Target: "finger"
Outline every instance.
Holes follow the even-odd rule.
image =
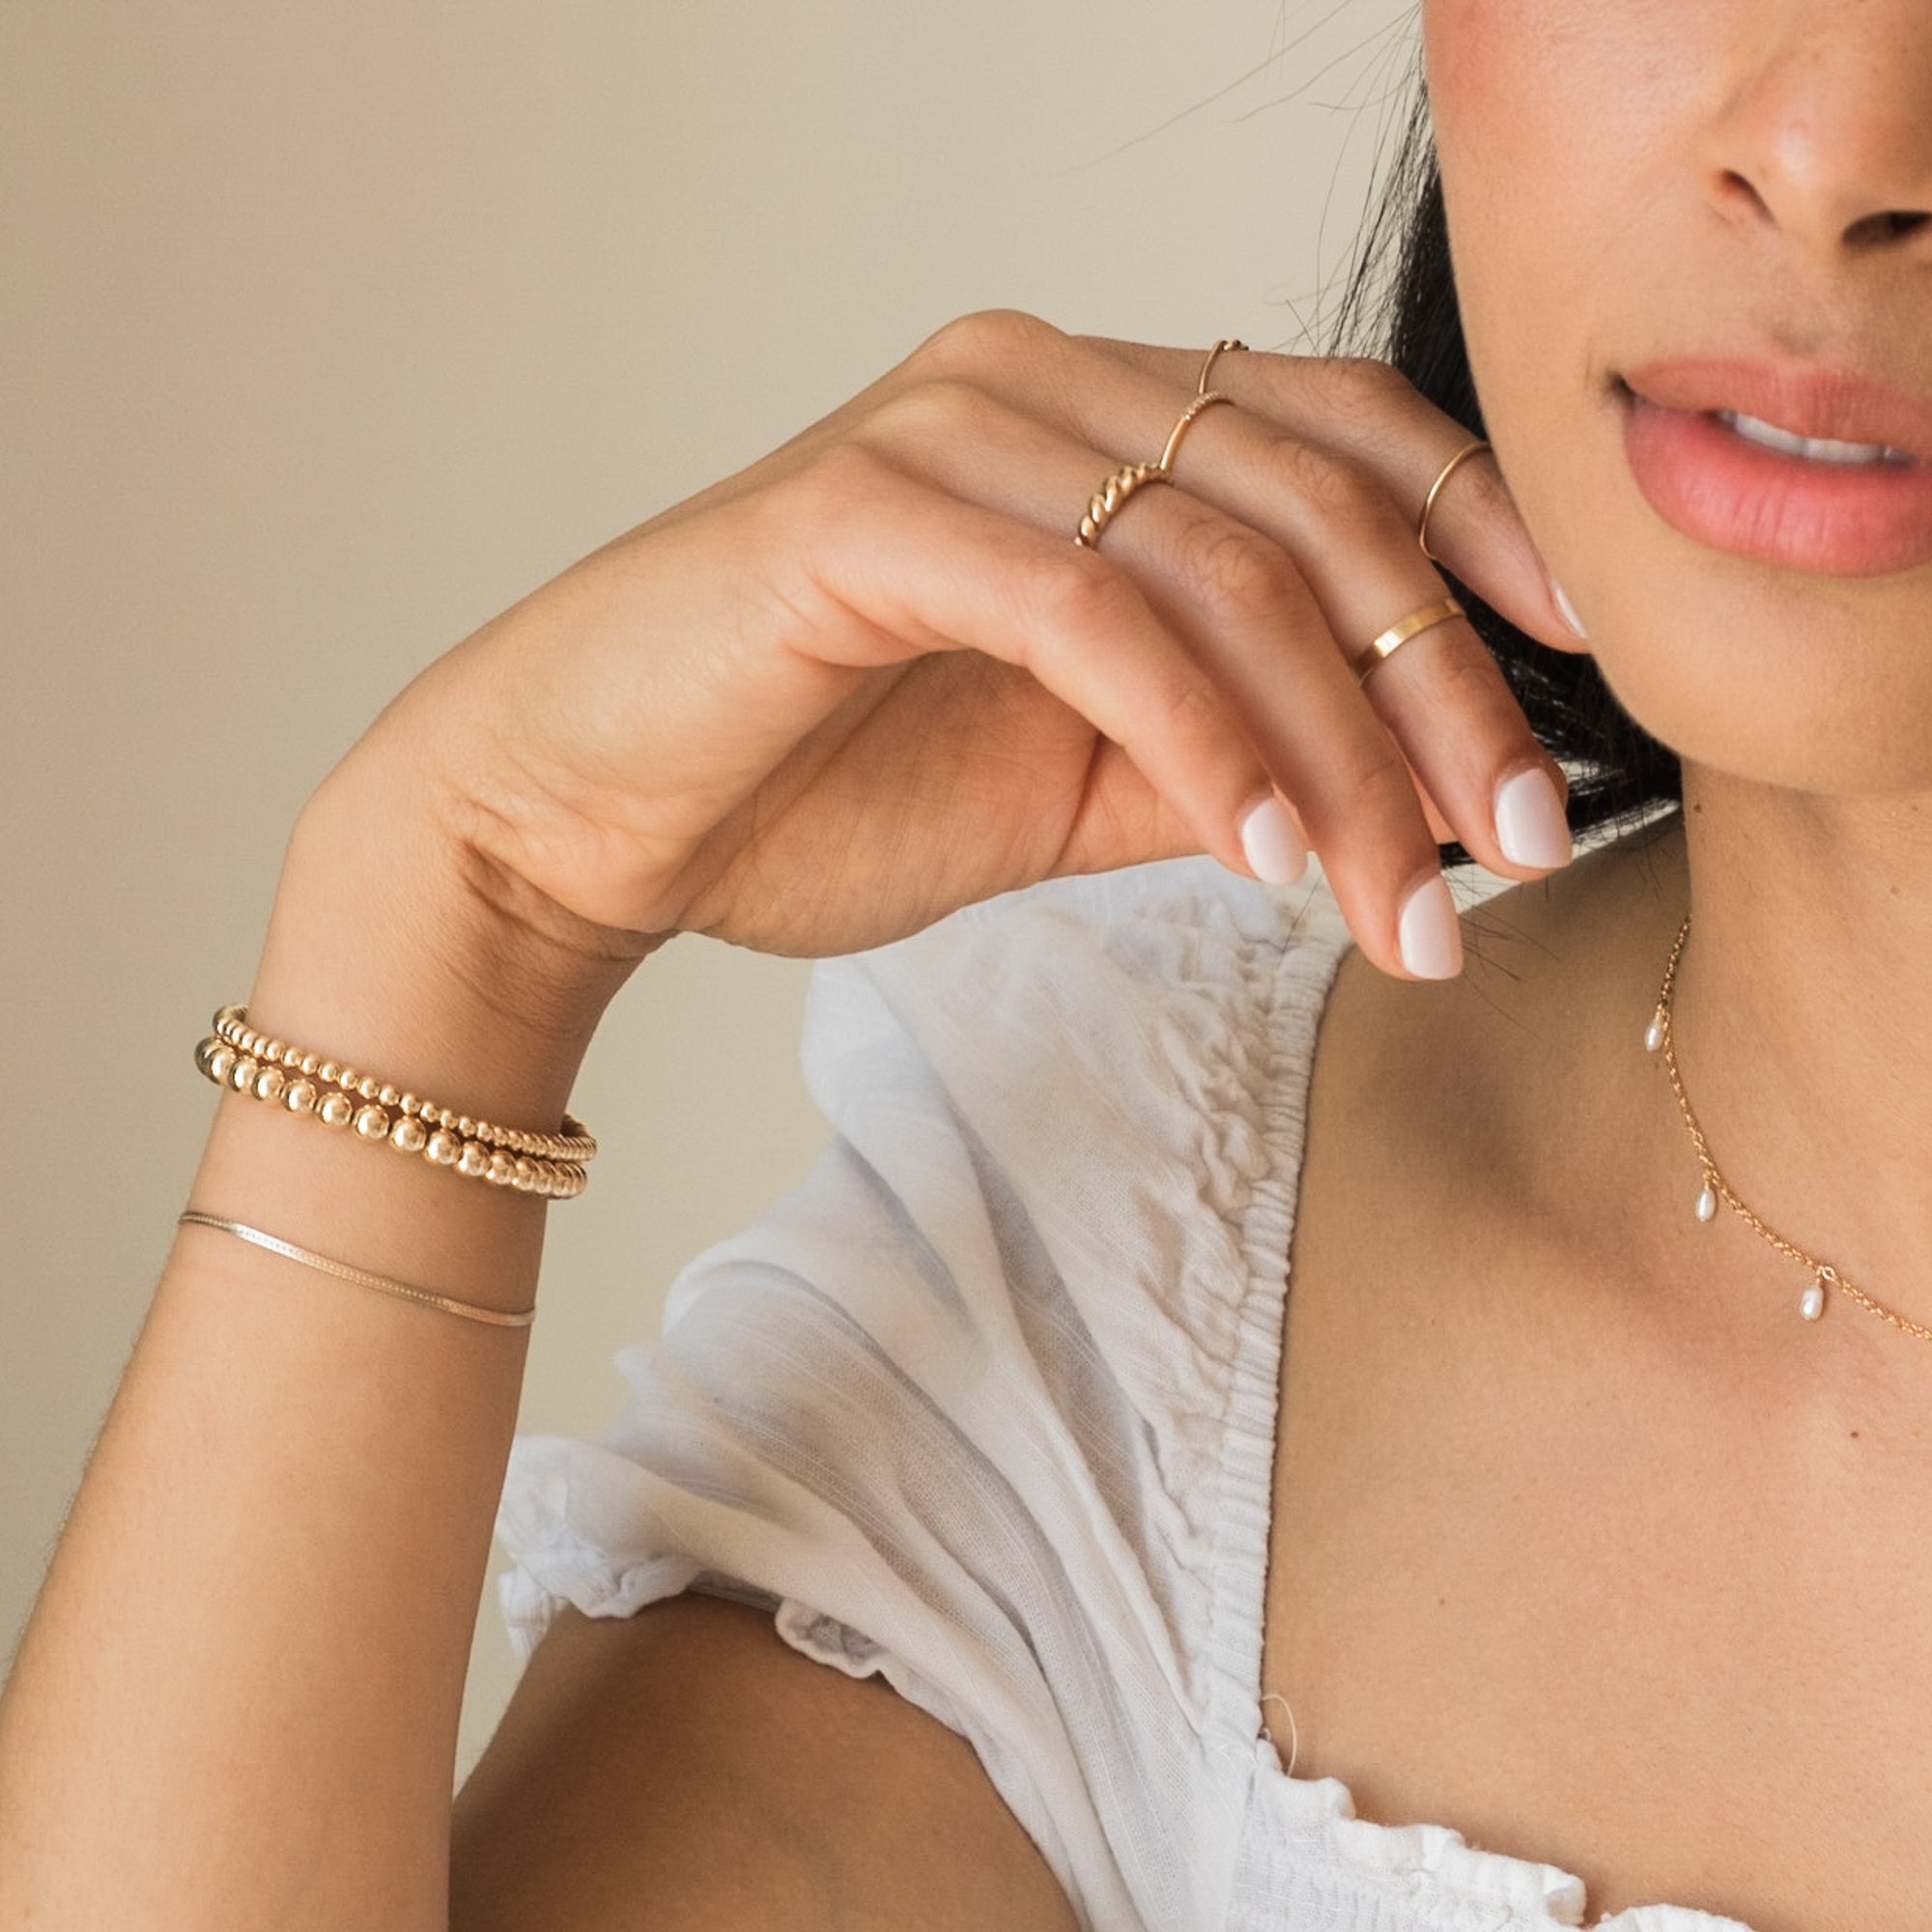
[[[1344,665],[1317,596],[1280,546],[1213,506],[1178,490],[1157,487],[1133,497],[1105,528],[1105,550],[1210,674],[1317,849],[1345,915],[1363,949],[1386,971],[1408,977],[1443,977],[1461,962],[1435,840],[1401,752]],[[1109,466],[1109,458],[962,384],[934,384],[895,398],[863,433],[892,451],[893,460],[950,492],[1047,531],[1065,529]],[[1432,946],[1418,951],[1419,921],[1432,906],[1438,917]],[[1421,913],[1408,902],[1426,885],[1434,894]]]
[[[842,665],[867,668],[900,663],[925,652],[972,649],[1024,669],[1116,746],[1191,829],[1199,846],[1235,871],[1286,883],[1298,874],[1306,853],[1284,847],[1269,772],[1227,696],[1155,611],[1132,579],[1094,551],[933,488],[868,449],[849,442],[825,453],[771,495],[772,515],[786,527],[820,530],[805,567],[810,579],[781,591],[800,605],[829,596],[854,623],[815,622],[809,633]],[[1174,848],[1172,826],[1160,824],[1159,848],[1141,857],[1168,856]],[[773,554],[785,549],[775,528]]]
[[[1304,440],[1343,454],[1378,476],[1403,513],[1410,541],[1416,541],[1428,492],[1451,458],[1471,440],[1472,432],[1431,403],[1394,366],[1376,358],[1291,355],[1250,351],[1218,358],[1213,386]],[[1552,647],[1576,651],[1581,639],[1557,601],[1555,585],[1491,452],[1462,463],[1445,484],[1430,515],[1430,548],[1462,582],[1519,628]],[[1199,371],[1200,354],[1099,338],[1082,338],[1106,356],[1161,382],[1167,394],[1191,393]]]
[[[1351,460],[1284,430],[1264,415],[1236,407],[1209,409],[1190,425],[1174,465],[1184,494],[1205,498],[1283,547],[1314,593],[1345,664],[1400,619],[1446,598],[1448,585],[1421,552],[1376,474]],[[1370,678],[1371,700],[1453,835],[1485,866],[1506,875],[1534,878],[1567,862],[1569,843],[1553,800],[1567,795],[1560,768],[1540,744],[1491,654],[1465,620],[1456,619],[1402,645],[1403,676],[1384,666]],[[946,484],[1042,523],[1078,484],[1065,462],[1068,447],[1095,467],[1107,463],[1074,429],[1065,448],[1014,428],[1023,412],[975,411],[981,389],[954,381],[903,390],[873,421],[931,475],[938,452]],[[1101,431],[1128,449],[1147,423],[1171,423],[1176,399],[1158,380],[1073,344],[1070,353],[1082,380],[1066,385],[1068,400],[1042,406],[1060,416],[1108,415],[1130,426]],[[1053,464],[1059,495],[1046,497],[962,469],[958,454],[970,445],[1006,448],[999,462],[1016,470]],[[1163,504],[1145,520],[1151,528],[1176,528],[1174,513]],[[1541,770],[1548,791],[1513,783],[1522,773]],[[1003,377],[1002,385],[1039,390],[1038,378]],[[1372,768],[1359,744],[1350,743],[1351,770]],[[1217,542],[1212,529],[1190,541]]]

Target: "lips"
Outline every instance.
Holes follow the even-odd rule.
[[[1694,357],[1649,363],[1625,372],[1620,389],[1626,453],[1638,488],[1653,510],[1683,534],[1723,552],[1787,568],[1837,576],[1888,575],[1932,563],[1932,402],[1848,370],[1722,357]],[[1765,446],[1725,422],[1720,412],[1748,416],[1792,436],[1836,443],[1880,445],[1912,461],[1836,462]]]

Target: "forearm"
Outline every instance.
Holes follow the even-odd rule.
[[[521,1383],[527,1331],[466,1321],[327,1276],[216,1231],[181,1230],[76,1499],[0,1706],[0,1929],[43,1928],[440,1928],[445,1923],[446,1831],[465,1665]],[[581,1003],[507,924],[479,916],[463,887],[395,831],[311,810],[293,843],[250,1003],[251,1021],[499,1122],[554,1126],[606,989],[584,988]],[[458,1176],[237,1094],[223,1095],[190,1202],[376,1273],[507,1311],[533,1300],[546,1208],[539,1198]],[[543,1016],[526,1028],[515,1018],[524,982]]]

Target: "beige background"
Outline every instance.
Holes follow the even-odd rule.
[[[143,1311],[213,1103],[187,1058],[213,1007],[245,991],[286,830],[311,785],[415,668],[578,554],[792,435],[962,310],[1012,303],[1070,327],[1197,345],[1230,332],[1260,345],[1298,346],[1348,254],[1373,153],[1413,64],[1409,8],[1393,0],[988,0],[962,10],[877,0],[690,6],[646,0],[337,0],[334,6],[14,0],[0,13],[0,783],[6,837],[0,1266],[0,1639],[10,1650]],[[655,1326],[671,1273],[802,1172],[821,1138],[794,1069],[803,968],[684,940],[650,964],[611,1013],[577,1100],[607,1142],[601,1186],[555,1215],[521,1426],[597,1434],[624,1392],[610,1356]],[[480,1749],[515,1676],[490,1588],[479,1619],[461,1766]]]

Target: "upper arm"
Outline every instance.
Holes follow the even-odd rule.
[[[688,1594],[655,1603],[631,1618],[593,1619],[566,1607],[532,1655],[495,1736],[455,1802],[451,1863],[451,1932],[1077,1932],[1077,1919],[1041,1855],[1003,1803],[970,1745],[876,1678],[857,1679],[800,1655],[779,1637],[769,1613],[718,1598]]]

